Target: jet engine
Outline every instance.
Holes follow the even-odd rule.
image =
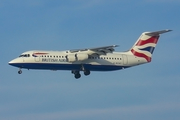
[[[81,61],[88,59],[88,54],[82,53],[78,53],[76,54],[70,54],[66,56],[66,57],[68,61],[68,62],[72,62]]]
[[[77,53],[76,55],[77,61],[82,61],[88,59],[88,54],[81,53]]]
[[[66,57],[69,63],[70,62],[75,62],[76,60],[75,54],[68,54],[70,55],[66,55],[68,56]]]

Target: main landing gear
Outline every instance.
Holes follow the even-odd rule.
[[[74,77],[77,79],[81,77],[81,75],[78,71],[75,75],[74,73]]]
[[[90,71],[88,70],[84,70],[84,75],[87,75],[85,76],[90,75]]]
[[[72,71],[72,74],[74,74],[74,77],[77,79],[81,77],[80,71]]]
[[[80,71],[78,71],[74,70],[73,72],[72,70],[72,74],[74,74],[74,76],[77,80],[78,79],[81,77]],[[87,75],[85,76],[90,75],[90,71],[89,70],[85,70],[84,73],[84,75]]]

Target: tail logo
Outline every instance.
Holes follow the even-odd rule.
[[[158,41],[159,36],[151,36],[151,37],[145,40],[140,40],[142,39],[138,40],[138,41],[135,46],[131,49],[131,51],[134,55],[138,57],[142,57],[144,58],[149,62],[151,62],[151,57],[155,48],[156,45]]]

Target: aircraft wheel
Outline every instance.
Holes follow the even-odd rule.
[[[84,75],[87,75],[85,76],[90,75],[90,71],[89,70],[85,70],[84,73]]]
[[[81,74],[78,73],[77,75],[76,73],[74,77],[77,79],[81,77]]]
[[[18,74],[22,74],[22,70],[20,70],[19,69]]]

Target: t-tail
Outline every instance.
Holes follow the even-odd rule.
[[[160,34],[165,33],[173,30],[167,30],[169,29],[165,30],[164,30],[152,32],[146,32],[142,33],[138,40],[136,42],[130,50],[129,52],[131,52],[134,56],[138,57],[143,58],[148,62],[151,62],[152,55],[157,43],[160,36]]]

